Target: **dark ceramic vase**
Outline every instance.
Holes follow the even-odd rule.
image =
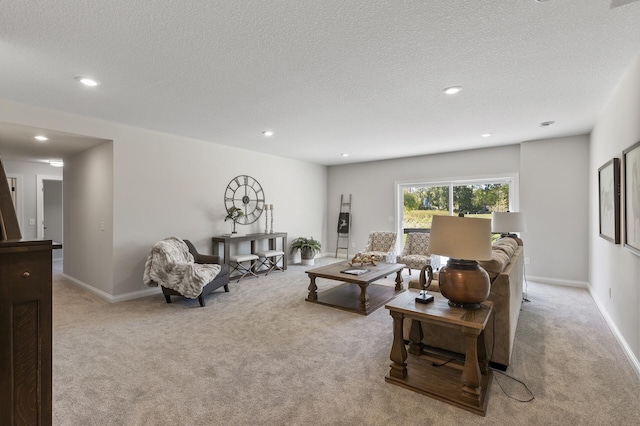
[[[450,258],[445,267],[440,269],[438,281],[441,294],[449,300],[449,305],[466,309],[479,309],[480,303],[488,298],[490,291],[490,281],[487,272],[479,266],[478,262],[473,260],[468,260],[454,259]]]

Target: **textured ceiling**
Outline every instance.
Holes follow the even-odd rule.
[[[522,141],[588,133],[618,82],[640,53],[640,2],[601,0],[485,0],[432,0],[428,1],[372,0],[242,0],[175,0],[153,1],[109,0],[24,1],[0,0],[0,98],[326,165],[366,161],[518,143]],[[81,87],[73,77],[92,76],[102,84],[92,89]],[[441,90],[455,84],[464,88],[455,96],[445,96]],[[261,134],[268,128],[276,133],[269,139]],[[555,121],[554,126],[540,127],[544,121]]]

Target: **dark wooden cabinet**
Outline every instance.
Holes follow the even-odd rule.
[[[50,425],[52,421],[52,241],[8,241],[0,241],[0,425]]]

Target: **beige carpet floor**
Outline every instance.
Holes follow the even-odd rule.
[[[524,302],[518,326],[513,358],[507,373],[525,383],[536,397],[529,403],[515,401],[528,397],[522,384],[498,374],[491,386],[486,418],[385,382],[392,336],[391,317],[383,307],[367,317],[305,301],[308,281],[302,265],[290,265],[289,270],[230,284],[230,293],[220,291],[206,297],[207,307],[200,308],[197,301],[177,298],[168,305],[161,294],[112,305],[73,285],[58,273],[54,275],[54,310],[53,405],[54,425],[501,425],[640,425],[640,381],[586,290],[528,283],[529,304]],[[336,284],[330,281],[317,280],[320,291]],[[337,259],[319,259],[323,264]]]

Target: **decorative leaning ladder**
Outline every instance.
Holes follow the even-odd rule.
[[[337,259],[339,250],[346,250],[346,258],[349,259],[349,247],[351,223],[351,205],[352,195],[349,194],[347,202],[345,196],[341,194],[340,207],[337,229],[337,235],[336,252],[335,256]]]

